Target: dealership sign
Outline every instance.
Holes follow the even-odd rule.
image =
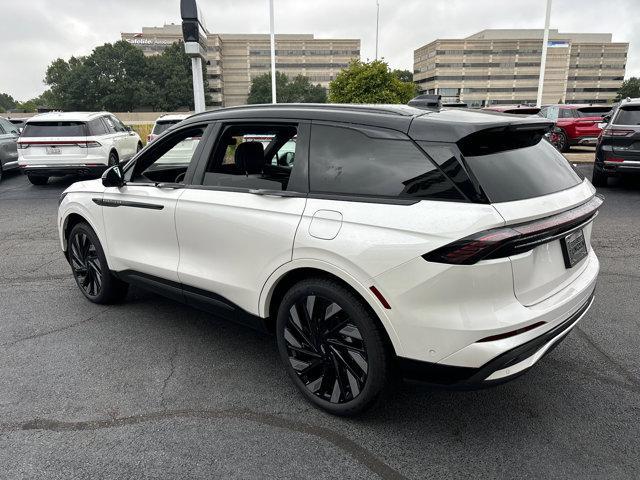
[[[137,37],[138,38],[130,38],[124,39],[128,42],[135,45],[170,45],[176,41],[169,39],[145,38],[141,38]]]

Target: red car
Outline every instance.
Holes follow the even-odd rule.
[[[560,104],[558,105],[546,105],[542,107],[539,115],[555,121],[557,126],[561,130],[557,131],[558,137],[557,146],[560,151],[567,152],[572,145],[595,145],[601,130],[598,125],[602,120],[603,116],[610,112],[612,106],[608,105],[590,105],[568,104]]]

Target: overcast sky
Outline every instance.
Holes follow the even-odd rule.
[[[25,100],[40,94],[45,88],[43,79],[47,65],[55,59],[87,54],[98,45],[119,40],[121,32],[138,32],[144,26],[160,26],[166,23],[179,22],[179,0],[41,0],[15,1],[1,0],[2,24],[0,31],[0,92],[9,93],[19,100]],[[461,38],[487,28],[543,28],[545,0],[380,0],[380,53],[393,67],[413,70],[413,49],[438,38]],[[361,38],[362,43],[362,59],[374,58],[376,0],[275,0],[276,33],[312,33],[319,37]],[[564,32],[613,32],[613,40],[631,42],[626,77],[640,74],[640,30],[637,19],[640,0],[553,0],[551,27]],[[224,33],[269,33],[268,0],[198,0],[210,31]]]

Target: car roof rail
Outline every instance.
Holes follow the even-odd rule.
[[[441,95],[427,94],[423,94],[415,97],[409,101],[407,105],[420,109],[437,110],[441,109],[442,105],[441,99]]]

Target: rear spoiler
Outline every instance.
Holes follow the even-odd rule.
[[[464,137],[457,141],[458,146],[463,155],[468,156],[477,156],[495,153],[502,151],[510,150],[532,146],[538,143],[546,133],[550,132],[554,126],[554,122],[537,122],[535,123],[520,123],[490,128],[479,130]]]

